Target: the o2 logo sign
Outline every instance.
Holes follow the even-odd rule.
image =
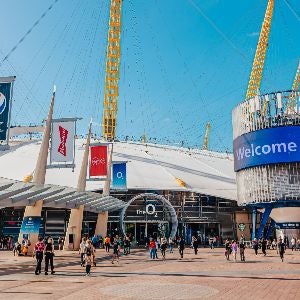
[[[141,209],[136,210],[137,215],[151,215],[155,217],[156,219],[158,216],[156,210],[155,205],[151,204],[147,204],[145,210],[139,210]]]

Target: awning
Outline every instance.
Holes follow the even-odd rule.
[[[21,206],[34,205],[36,201],[43,200],[43,206],[46,207],[69,208],[77,208],[81,205],[84,205],[84,209],[93,212],[115,211],[124,207],[126,203],[112,196],[105,196],[101,194],[93,192],[77,192],[77,189],[47,184],[42,185],[33,183],[24,183],[20,181],[13,180],[0,177],[0,207],[6,207]]]

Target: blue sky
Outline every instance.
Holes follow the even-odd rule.
[[[232,151],[231,109],[244,99],[257,42],[267,3],[265,0],[125,0],[123,6],[123,13],[121,70],[117,136],[122,139],[127,135],[137,139],[145,132],[147,137],[162,143],[182,144],[201,148],[207,120],[211,122],[210,149],[220,151]],[[84,117],[78,124],[79,134],[85,134],[91,116],[95,122],[101,123],[103,97],[105,57],[110,0],[58,0],[9,57],[0,67],[0,76],[16,75],[12,120],[14,124],[40,124],[47,114],[53,83],[57,85],[57,98],[54,117]],[[300,0],[275,0],[275,9],[261,89],[261,93],[290,89],[300,57]],[[1,1],[1,15],[0,23],[1,33],[0,56],[2,60],[54,1],[50,0]],[[101,126],[94,126],[94,133],[101,134]]]

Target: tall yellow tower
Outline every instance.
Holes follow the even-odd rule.
[[[274,7],[274,0],[269,0],[268,3],[265,15],[260,34],[255,55],[249,81],[246,95],[246,99],[252,98],[258,95],[260,87],[265,60],[266,52],[268,45],[272,19]]]
[[[106,71],[104,93],[103,109],[102,122],[102,133],[103,137],[107,140],[112,140],[115,138],[116,128],[116,120],[118,104],[119,88],[120,59],[120,52],[121,22],[122,0],[111,0],[110,9],[110,16],[108,34],[108,41],[106,57]]]

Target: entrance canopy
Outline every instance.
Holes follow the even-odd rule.
[[[104,196],[98,193],[90,192],[77,192],[77,189],[47,184],[24,183],[20,181],[13,180],[0,177],[0,207],[25,206],[30,205],[34,205],[36,201],[43,200],[43,206],[46,207],[69,208],[76,208],[84,204],[84,209],[89,211],[98,213],[99,212],[119,210],[125,206],[125,202],[111,196]]]

